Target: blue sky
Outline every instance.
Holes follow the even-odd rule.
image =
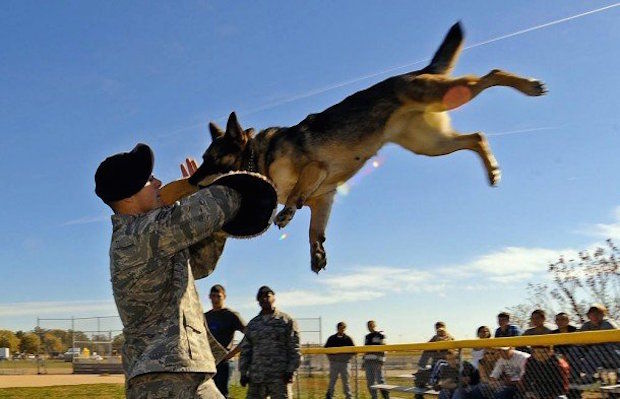
[[[464,22],[467,46],[480,44],[463,52],[454,74],[484,74],[496,67],[545,81],[549,95],[531,99],[507,88],[492,88],[451,114],[454,128],[462,132],[485,131],[504,174],[498,188],[488,188],[480,162],[472,153],[461,152],[438,158],[419,157],[391,144],[380,150],[378,169],[369,164],[347,194],[339,196],[327,230],[328,269],[318,276],[310,272],[307,236],[309,212],[302,210],[286,229],[286,240],[276,228],[254,240],[230,240],[214,275],[197,283],[204,300],[211,284],[223,283],[229,291],[229,303],[249,319],[257,312],[254,295],[261,284],[272,285],[281,308],[298,317],[321,317],[326,336],[340,319],[348,322],[350,334],[360,343],[367,319],[376,319],[392,343],[428,339],[435,320],[443,319],[456,337],[469,338],[479,324],[495,325],[494,315],[506,307],[523,302],[525,283],[543,279],[547,262],[620,235],[619,145],[620,141],[618,53],[620,6],[544,26],[549,23],[614,4],[610,2],[444,2],[306,2],[288,1],[253,4],[202,1],[168,2],[7,2],[0,4],[0,179],[5,187],[0,192],[0,266],[4,282],[0,303],[0,328],[31,329],[39,317],[102,316],[115,314],[109,279],[108,251],[110,232],[109,211],[94,194],[93,173],[101,160],[112,153],[129,150],[138,142],[150,143],[156,154],[155,173],[165,182],[179,177],[178,163],[187,155],[198,158],[209,144],[206,126],[211,119],[221,124],[234,109],[245,127],[289,125],[393,74],[423,67],[455,20]],[[507,34],[538,28],[502,39]]]

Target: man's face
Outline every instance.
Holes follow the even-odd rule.
[[[367,324],[367,329],[368,327],[369,332],[374,332],[376,327],[374,321],[369,321]]]
[[[275,301],[275,297],[273,293],[269,292],[260,295],[258,300],[260,307],[264,310],[270,310],[273,308],[273,304]]]
[[[141,213],[146,213],[152,210],[162,207],[163,203],[160,196],[160,189],[162,185],[161,181],[153,176],[151,176],[143,188],[137,193],[130,198],[134,203]]]
[[[436,332],[438,336],[443,338],[447,336],[447,333],[445,329],[444,328],[440,328],[436,330]]]
[[[597,310],[593,310],[587,314],[588,318],[593,324],[599,326],[597,325],[601,324],[603,320],[603,313]]]
[[[504,317],[499,317],[498,319],[498,323],[501,328],[506,328],[509,324],[509,319]]]
[[[555,318],[556,326],[557,324],[558,328],[565,328],[569,325],[569,321],[568,317],[564,316],[559,316]]]
[[[545,320],[543,316],[537,313],[531,315],[531,319],[530,320],[533,327],[540,327],[544,326],[544,322]]]
[[[220,292],[215,292],[215,291],[210,293],[209,297],[214,308],[218,308],[223,307],[226,296],[224,293]]]
[[[340,324],[337,327],[337,331],[340,335],[344,334],[344,333],[346,329],[346,325]]]
[[[490,330],[487,328],[482,328],[478,333],[478,337],[481,338],[490,338],[491,336]]]

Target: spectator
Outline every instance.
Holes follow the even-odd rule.
[[[472,362],[471,362],[474,367],[478,368],[479,361],[483,358],[485,352],[485,348],[472,348],[471,357],[472,355]],[[477,337],[480,339],[486,339],[491,338],[490,328],[486,326],[480,326],[477,330]]]
[[[568,394],[569,382],[569,365],[565,360],[554,355],[553,351],[547,347],[532,347],[531,357],[527,361],[525,365],[525,371],[520,386],[525,398],[528,399],[554,399],[559,396]]]
[[[476,386],[474,386],[467,396],[468,398],[477,399],[492,399],[498,385],[496,381],[492,380],[491,375],[496,363],[499,358],[499,354],[497,350],[492,348],[486,348],[482,359],[479,361],[478,368],[480,379],[480,383]]]
[[[431,376],[431,383],[435,390],[440,390],[439,399],[456,399],[463,398],[479,384],[480,380],[480,376],[478,370],[470,363],[466,361],[459,361],[459,352],[453,349],[446,350],[446,359],[437,361]]]
[[[366,375],[367,386],[372,398],[373,399],[377,399],[377,391],[371,388],[372,385],[385,383],[383,368],[385,361],[385,352],[373,352],[364,354],[363,363]],[[382,331],[377,331],[375,321],[371,320],[367,322],[367,327],[370,333],[365,336],[365,345],[385,345],[385,336]],[[389,399],[389,391],[385,390],[381,390],[382,397],[385,399]]]
[[[241,352],[239,362],[240,382],[243,387],[249,384],[247,392],[247,399],[264,399],[268,397],[275,399],[288,399],[293,396],[290,392],[294,374],[299,366],[301,357],[297,324],[289,315],[276,309],[274,305],[275,301],[275,294],[268,286],[262,286],[257,293],[257,300],[261,308],[260,313],[249,322],[246,328],[245,337],[241,344]]]
[[[555,354],[563,357],[570,366],[571,380],[577,379],[581,370],[579,358],[580,358],[579,354],[582,352],[582,348],[577,346],[565,345],[558,345],[553,348]],[[555,322],[558,328],[552,331],[553,334],[562,333],[568,333],[577,332],[578,328],[570,324],[569,316],[563,312],[559,312],[555,318]]]
[[[555,322],[558,328],[552,331],[552,333],[566,333],[577,332],[578,328],[570,324],[569,316],[563,312],[559,312],[555,317]]]
[[[593,304],[589,309],[587,313],[588,321],[581,326],[581,331],[593,331],[604,330],[617,329],[618,327],[615,322],[607,318],[607,310],[605,306],[600,304]]]
[[[503,337],[507,337],[520,336],[521,332],[517,326],[510,324],[510,316],[507,312],[502,312],[497,315],[498,323],[499,327],[495,330],[495,338]]]
[[[492,381],[500,382],[499,388],[494,395],[495,399],[513,399],[518,392],[517,385],[525,371],[525,364],[530,356],[529,354],[516,350],[511,347],[499,347],[500,358],[497,361],[493,370],[490,376]]]
[[[548,334],[553,331],[545,326],[546,317],[545,312],[541,309],[535,309],[531,314],[530,321],[532,328],[527,329],[523,334],[524,336],[535,335],[541,335]]]
[[[588,375],[593,375],[596,369],[600,367],[617,369],[620,368],[620,356],[617,355],[620,350],[620,346],[616,343],[606,343],[608,344],[587,345],[583,347],[585,351],[584,356],[584,370]],[[588,310],[587,315],[589,320],[581,326],[581,331],[596,331],[616,329],[618,328],[615,322],[607,318],[607,310],[605,306],[600,304],[593,304]]]
[[[245,329],[245,323],[240,316],[238,312],[225,307],[226,293],[225,289],[221,284],[217,284],[211,287],[209,297],[213,308],[204,314],[209,329],[219,344],[229,351],[225,357],[217,366],[217,372],[213,379],[218,390],[227,398],[229,397],[228,390],[230,376],[231,372],[230,363],[230,359],[236,355],[240,350],[239,345],[232,349],[232,343],[235,331],[243,332]]]
[[[431,364],[431,369],[438,360],[445,359],[445,350],[436,351],[424,350],[418,362],[418,366],[421,368],[426,368],[428,364],[430,359],[432,359]],[[441,321],[435,322],[435,328],[436,334],[428,342],[450,341],[455,339],[447,331],[445,323]]]
[[[341,378],[343,389],[346,399],[351,399],[352,397],[349,382],[349,364],[353,354],[351,353],[340,353],[336,354],[327,354],[330,368],[330,379],[326,395],[326,399],[331,399],[333,395],[336,382],[339,375]],[[354,342],[349,336],[345,334],[346,326],[345,322],[339,322],[337,325],[337,333],[329,337],[324,347],[327,348],[349,346],[354,346]]]

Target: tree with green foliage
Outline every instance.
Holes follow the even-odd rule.
[[[118,352],[116,353],[121,353],[122,347],[125,341],[124,335],[122,333],[115,336],[112,341],[112,350]]]
[[[0,347],[4,347],[9,348],[11,353],[18,352],[19,350],[20,340],[12,331],[6,330],[0,330]]]
[[[41,345],[41,340],[37,334],[33,333],[25,333],[21,339],[20,346],[20,351],[26,353],[31,354],[35,354],[39,353]]]
[[[61,339],[55,335],[49,332],[48,332],[43,335],[43,345],[45,353],[50,354],[56,352],[63,352],[63,344]]]

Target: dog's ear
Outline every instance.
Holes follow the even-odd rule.
[[[236,116],[235,112],[232,112],[229,117],[227,124],[226,131],[226,135],[228,136],[241,145],[245,145],[247,141],[247,137],[244,130],[240,125]]]
[[[220,137],[222,137],[225,133],[222,129],[213,122],[209,122],[209,129],[211,134],[212,140],[213,141],[214,141]]]

